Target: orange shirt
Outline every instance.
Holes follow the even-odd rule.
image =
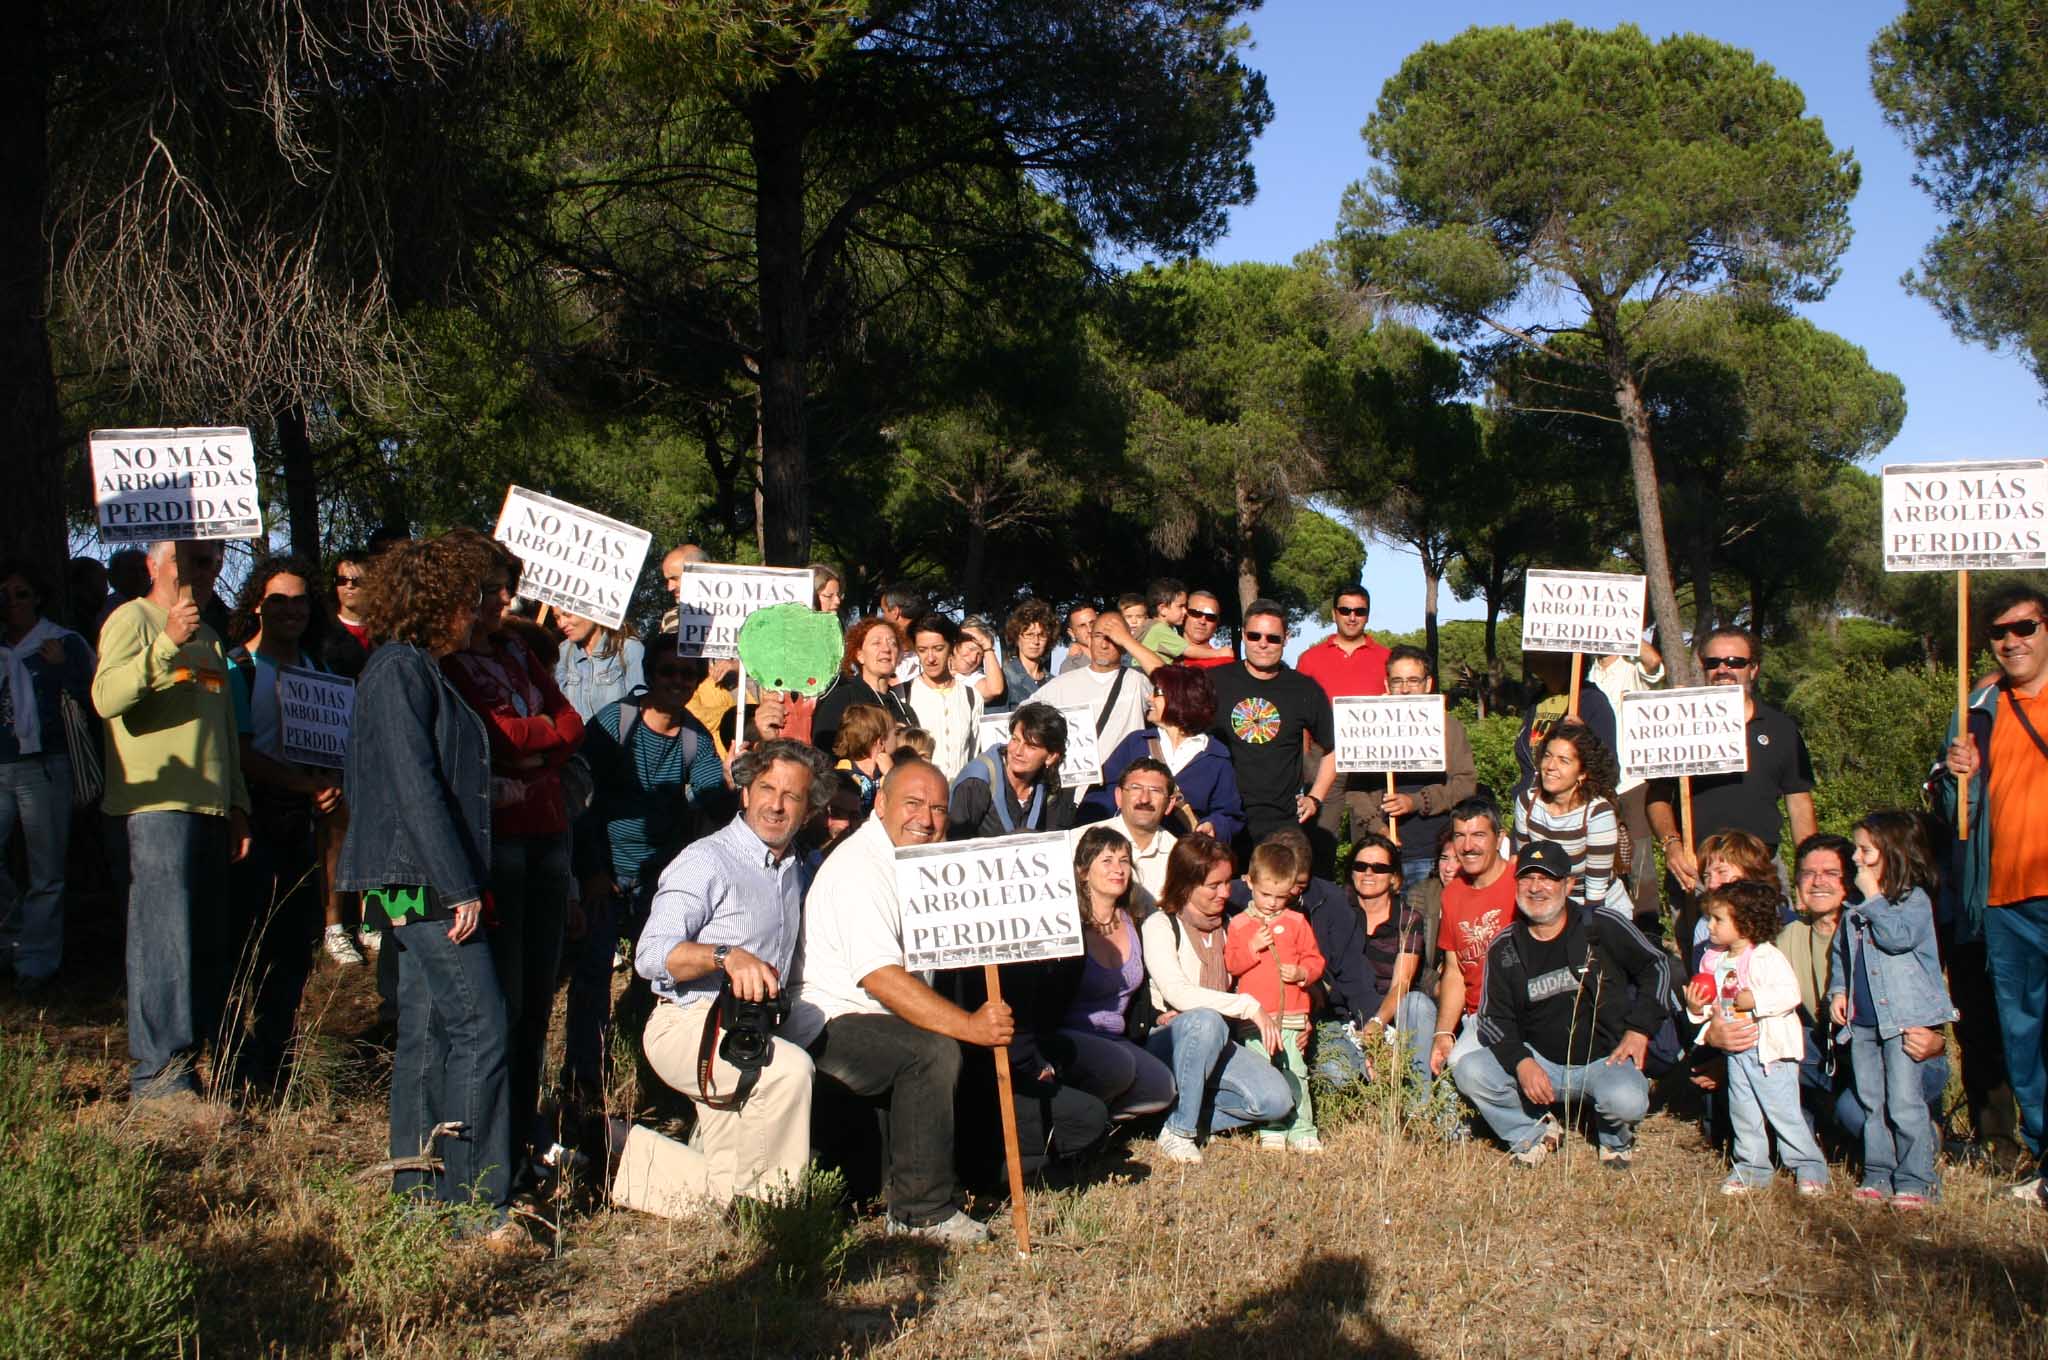
[[[1992,731],[1989,797],[1992,843],[1988,906],[2002,906],[2048,896],[2048,761],[2007,705],[2022,703],[2034,728],[2048,741],[2048,690],[2029,700],[2010,690],[2002,690]]]
[[[1281,911],[1270,923],[1262,921],[1250,909],[1239,913],[1230,923],[1226,937],[1225,961],[1238,993],[1252,995],[1276,1020],[1285,1015],[1307,1015],[1311,1008],[1309,991],[1325,972],[1326,963],[1306,916],[1290,907]],[[1281,983],[1278,970],[1281,962],[1301,965],[1306,975],[1303,982]],[[1262,925],[1269,925],[1273,948],[1254,952],[1252,942]]]

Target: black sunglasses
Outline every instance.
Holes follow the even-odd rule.
[[[1383,862],[1365,862],[1361,861],[1353,865],[1353,872],[1367,872],[1383,874],[1390,874],[1396,872],[1394,864]]]
[[[1216,611],[1205,610],[1188,607],[1187,614],[1194,617],[1198,617],[1212,622],[1220,620],[1220,613]]]
[[[1745,656],[1703,656],[1701,660],[1704,669],[1710,671],[1719,669],[1744,670],[1753,664],[1752,658]]]
[[[362,575],[344,575],[337,572],[334,577],[334,584],[338,587],[359,587],[364,579]]]
[[[1350,617],[1365,616],[1369,614],[1369,609],[1365,607],[1334,606],[1334,613],[1341,616]]]
[[[1270,633],[1251,631],[1247,630],[1244,635],[1247,641],[1261,643],[1283,643],[1287,640],[1285,633]]]
[[[2034,635],[2041,625],[2041,619],[2029,618],[2002,624],[1991,624],[1987,630],[1990,640],[1994,642],[2003,640],[2006,636],[2029,637]]]

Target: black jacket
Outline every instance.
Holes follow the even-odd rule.
[[[1547,969],[1533,978],[1527,961],[1532,948],[1551,955],[1556,944],[1534,941],[1527,921],[1519,917],[1488,946],[1479,1018],[1479,1039],[1510,1075],[1531,1049],[1548,1060],[1572,1067],[1605,1058],[1629,1031],[1653,1038],[1669,1016],[1672,957],[1653,944],[1628,920],[1607,910],[1568,906],[1561,952],[1568,969]]]

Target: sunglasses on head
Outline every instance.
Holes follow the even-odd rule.
[[[1752,658],[1745,656],[1706,656],[1701,659],[1704,670],[1711,671],[1721,669],[1742,671],[1752,665]]]
[[[1188,615],[1213,622],[1220,620],[1220,612],[1195,608],[1191,606],[1186,611]]]
[[[1361,617],[1369,614],[1369,609],[1364,607],[1334,606],[1334,611],[1336,615],[1347,617]]]
[[[2006,636],[2029,637],[2034,635],[2041,625],[2042,620],[2035,618],[2027,618],[2000,624],[1991,624],[1987,630],[1990,640],[1994,642],[2003,640]]]
[[[1270,633],[1247,630],[1244,635],[1248,642],[1280,644],[1285,642],[1286,638],[1284,633]]]

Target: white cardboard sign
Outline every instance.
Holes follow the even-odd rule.
[[[1093,710],[1084,705],[1057,709],[1067,721],[1067,749],[1060,763],[1062,788],[1089,788],[1102,781],[1102,756],[1098,744]]]
[[[1521,645],[1524,650],[1636,656],[1641,648],[1646,602],[1646,578],[1639,575],[1557,570],[1530,570],[1526,576]]]
[[[89,456],[102,543],[146,543],[164,540],[261,538],[264,533],[252,440],[246,427],[94,430],[89,435]]]
[[[344,765],[352,717],[354,682],[345,677],[286,666],[279,668],[278,701],[282,758],[288,761],[338,769]]]
[[[1748,744],[1745,693],[1740,686],[1722,685],[1665,690],[1633,691],[1623,694],[1618,720],[1619,760],[1623,779],[1647,779],[1745,772]]]
[[[1070,842],[1066,832],[1045,832],[896,848],[895,861],[905,968],[915,971],[1070,957],[1083,953],[1083,945]]]
[[[995,710],[983,710],[978,729],[977,752],[990,751],[1009,740],[1011,724],[1016,712],[1015,707]]]
[[[1339,697],[1331,700],[1335,730],[1337,770],[1341,773],[1407,772],[1434,772],[1446,769],[1445,702],[1442,694]]]
[[[719,659],[737,658],[737,637],[748,616],[756,610],[787,603],[813,604],[813,577],[809,568],[783,568],[730,564],[692,563],[683,566],[678,602],[678,653],[683,656]]]
[[[514,485],[509,489],[493,536],[521,558],[520,595],[592,620],[610,628],[621,627],[651,542],[652,533],[560,500]]]
[[[1899,465],[1884,468],[1882,480],[1883,549],[1886,571],[2048,568],[2048,459]]]

